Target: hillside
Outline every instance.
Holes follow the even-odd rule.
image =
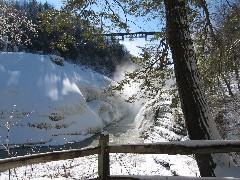
[[[107,96],[103,90],[109,86],[112,81],[108,78],[97,73],[83,66],[77,66],[64,61],[61,57],[22,53],[9,53],[1,52],[0,55],[0,120],[1,143],[13,145],[61,145],[71,142],[83,140],[102,130],[108,124],[119,120],[128,115],[127,113],[130,108],[119,99]],[[112,154],[110,161],[112,174],[135,175],[191,176],[199,176],[199,171],[194,156],[170,155],[146,155],[124,154]],[[170,141],[183,141],[188,139],[182,115],[175,114],[174,109],[170,109],[171,99],[168,95],[165,100],[158,104],[152,106],[150,101],[143,106],[138,112],[133,123],[136,131],[143,137],[142,141],[146,143],[150,143]],[[89,157],[79,158],[63,161],[58,161],[21,167],[13,170],[0,173],[0,179],[8,179],[9,175],[13,179],[23,178],[36,179],[51,179],[55,178],[66,179],[78,179],[93,178],[97,177],[97,156],[91,156]],[[226,107],[223,114],[229,127],[236,126],[236,115]],[[116,133],[120,140],[124,140],[126,135],[129,144],[131,138],[134,134],[129,133],[126,127],[124,134]],[[237,155],[232,156],[235,163],[239,166],[239,160]],[[116,122],[113,127],[117,129],[122,122]],[[227,138],[234,139],[236,133],[235,133]],[[137,108],[131,105],[132,110]],[[4,149],[3,144],[0,148]]]
[[[1,144],[7,143],[16,145],[21,144],[31,144],[58,145],[73,141],[79,141],[88,137],[97,132],[101,131],[106,124],[121,119],[125,114],[120,102],[115,98],[106,96],[103,90],[108,87],[111,82],[110,79],[95,72],[83,66],[77,66],[64,61],[61,65],[63,59],[55,55],[50,56],[22,53],[11,53],[1,52],[0,55],[0,112]]]

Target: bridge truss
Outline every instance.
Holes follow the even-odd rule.
[[[145,38],[146,42],[147,41],[149,36],[154,37],[158,37],[162,35],[162,32],[156,32],[152,31],[154,32],[142,32],[126,33],[117,33],[101,34],[101,35],[106,37],[110,37],[111,39],[115,38],[115,39],[124,41],[125,38],[133,39],[136,38]]]

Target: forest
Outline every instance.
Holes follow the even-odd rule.
[[[56,9],[47,3],[42,4],[34,0],[20,2],[16,1],[1,1],[0,14],[1,23],[0,36],[2,51],[23,51],[32,53],[53,54],[61,56],[71,63],[87,66],[102,74],[112,77],[118,65],[131,62],[137,67],[134,71],[125,73],[125,78],[107,90],[110,95],[123,90],[125,86],[137,83],[139,87],[138,91],[126,99],[127,102],[133,102],[141,98],[154,99],[152,106],[161,102],[166,93],[172,97],[171,108],[181,107],[189,139],[194,140],[209,140],[230,139],[229,134],[235,132],[234,136],[239,138],[239,134],[240,78],[239,70],[240,64],[240,1],[226,0],[217,1],[199,0],[164,0],[160,1],[136,0],[85,0],[81,1],[73,0],[64,1],[64,6],[60,9]],[[150,40],[155,43],[149,46],[141,47],[142,53],[137,57],[131,55],[115,37],[107,38],[102,35],[117,32],[131,32],[131,18],[142,18],[144,23],[149,23],[153,20],[159,20],[159,33]],[[217,176],[213,169],[219,164],[228,166],[229,155],[206,154],[195,156],[201,176]],[[232,129],[228,128],[228,118],[234,119],[235,125]],[[165,88],[169,81],[174,81],[170,88]]]
[[[90,40],[85,36],[86,30],[79,21],[77,17],[72,16],[70,22],[65,22],[59,18],[61,18],[60,13],[52,5],[47,2],[43,4],[35,0],[26,0],[22,1],[1,1],[1,32],[0,36],[1,44],[1,50],[8,51],[16,51],[16,46],[18,51],[23,51],[31,53],[50,54],[59,55],[76,64],[86,65],[103,74],[111,76],[115,70],[116,66],[128,60],[129,53],[127,51],[119,42],[113,39],[112,41],[104,41],[103,37],[99,38],[99,42],[104,42],[104,48],[99,48],[100,46],[98,42],[94,42]],[[49,28],[47,23],[56,24],[62,23],[59,27],[55,27]],[[47,16],[51,14],[51,21],[47,21]],[[67,38],[66,37],[74,37],[74,42]],[[75,27],[70,29],[70,26]],[[68,36],[64,37],[64,34]]]

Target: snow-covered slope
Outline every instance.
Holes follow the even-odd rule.
[[[173,176],[187,176],[198,177],[199,173],[196,161],[194,160],[193,156],[179,155],[168,155],[164,154],[160,155],[154,154],[131,154],[117,153],[119,154],[110,153],[110,171],[111,175],[150,175]],[[11,172],[11,179],[22,179],[26,178],[47,180],[48,179],[80,179],[95,178],[98,176],[97,171],[98,173],[97,155],[87,157],[77,158],[70,160],[58,161],[16,168],[13,174]],[[149,143],[163,142],[175,140],[182,140],[187,139],[183,132],[182,134],[181,127],[178,123],[174,123],[174,115],[170,112],[168,101],[159,105],[157,105],[150,107],[148,103],[143,107],[136,117],[136,121],[140,121],[141,130],[143,130],[146,123],[145,120],[153,123],[147,123],[152,126],[145,131],[140,131],[144,134],[145,138],[144,142]],[[8,171],[1,173],[0,178],[4,179],[8,179],[9,175]],[[160,109],[156,115],[157,109]]]
[[[22,53],[12,53],[0,52],[0,59],[0,136],[1,144],[5,144],[7,140],[11,144],[29,144],[42,143],[46,145],[63,144],[70,141],[77,141],[82,140],[92,134],[102,130],[103,126],[111,122],[119,120],[124,116],[124,111],[119,101],[113,97],[109,97],[105,95],[103,89],[110,85],[110,79],[84,67],[76,66],[65,61],[63,65],[53,62],[62,62],[61,58],[57,56],[50,56]]]

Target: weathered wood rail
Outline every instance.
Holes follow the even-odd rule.
[[[30,155],[22,156],[3,159],[0,160],[0,171],[5,171],[9,169],[23,166],[31,164],[45,163],[47,162],[61,160],[72,159],[74,158],[87,156],[96,154],[100,154],[101,147],[96,147],[94,148],[88,148],[77,150],[59,151],[46,153],[42,153]]]
[[[43,153],[10,158],[2,159],[0,161],[0,171],[5,171],[9,169],[15,168],[31,164],[43,163],[53,161],[70,159],[87,156],[91,155],[98,154],[98,179],[141,179],[141,176],[110,176],[110,172],[109,153],[126,153],[149,154],[168,154],[172,155],[177,154],[185,155],[194,154],[224,153],[235,152],[240,152],[240,140],[200,140],[178,141],[166,142],[147,144],[131,144],[113,145],[109,145],[109,135],[106,133],[101,133],[99,141],[99,146],[94,148],[88,148],[76,150],[60,151],[47,153]],[[200,179],[195,177],[181,177],[147,176],[149,177],[144,176],[144,179]],[[202,179],[228,179],[226,178],[221,178],[199,178]],[[233,178],[239,180],[240,178]]]

